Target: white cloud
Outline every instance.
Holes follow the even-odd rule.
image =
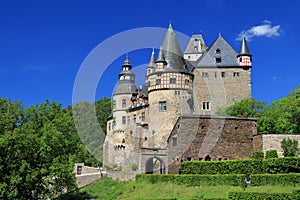
[[[275,37],[280,36],[281,28],[280,30],[280,25],[272,26],[271,21],[265,20],[264,20],[261,25],[254,26],[247,30],[243,30],[238,36],[236,39],[237,40],[242,40],[243,37],[247,37],[245,38],[249,41],[256,37],[264,37],[262,36],[269,37]]]

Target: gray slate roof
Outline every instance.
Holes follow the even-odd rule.
[[[114,93],[114,95],[119,94],[130,94],[136,90],[137,89],[135,85],[134,80],[135,75],[133,71],[131,70],[132,68],[132,66],[128,58],[128,54],[122,66],[122,68],[124,69],[123,67],[126,66],[128,67],[128,70],[122,70],[119,74],[119,78],[120,77],[124,75],[127,75],[131,77],[131,79],[129,80],[119,80],[119,82]]]
[[[193,54],[200,53],[206,50],[206,48],[207,48],[203,38],[201,34],[193,34],[191,38],[186,49],[184,53],[187,54]]]
[[[246,55],[251,56],[251,54],[246,41],[246,38],[244,37],[241,44],[240,48],[239,55]]]
[[[165,36],[164,41],[162,47],[163,52],[167,63],[166,71],[174,71],[190,73],[188,70],[187,70],[185,61],[183,57],[182,52],[179,45],[175,34],[171,24],[170,24]]]
[[[238,67],[240,66],[237,60],[237,53],[225,40],[220,34],[218,37],[213,43],[207,50],[201,58],[197,61],[196,66],[197,68],[206,67]],[[217,63],[216,60],[217,58],[222,60],[221,61],[220,63]]]
[[[154,68],[155,66],[156,59],[155,58],[154,51],[153,49],[149,63],[147,67],[150,68]]]

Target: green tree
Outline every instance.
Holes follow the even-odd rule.
[[[2,112],[5,117],[0,120],[1,127],[0,144],[1,165],[0,170],[1,175],[0,192],[0,199],[37,199],[50,198],[60,194],[65,190],[69,191],[76,188],[74,175],[72,174],[73,168],[73,164],[69,160],[70,155],[75,154],[77,150],[75,141],[77,136],[71,116],[62,109],[60,104],[47,101],[45,103],[30,107],[25,110],[19,102],[13,102],[1,99],[0,106]]]
[[[284,157],[288,157],[297,156],[299,152],[298,143],[298,141],[293,139],[293,140],[289,138],[287,139],[283,139],[281,142],[281,146],[284,152],[283,153]]]

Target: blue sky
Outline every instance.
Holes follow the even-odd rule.
[[[82,63],[89,54],[98,44],[117,34],[130,29],[145,27],[158,27],[167,28],[171,20],[175,30],[190,36],[194,33],[202,33],[207,45],[211,44],[217,37],[220,32],[237,52],[240,44],[239,37],[247,36],[249,49],[253,55],[252,84],[252,94],[255,99],[270,102],[285,96],[289,91],[296,88],[300,83],[299,79],[300,65],[298,61],[300,53],[300,25],[300,1],[284,0],[269,0],[261,1],[257,0],[245,1],[224,0],[182,1],[112,1],[0,1],[0,97],[14,100],[21,100],[26,107],[34,104],[41,103],[47,99],[59,102],[65,107],[72,103],[72,93],[76,75]],[[104,96],[111,97],[125,55],[116,58],[107,68],[98,85],[96,96],[97,99]],[[133,66],[139,66],[148,63],[151,49],[145,49],[128,53]],[[137,76],[141,77],[137,84],[141,84],[143,76],[142,68],[137,68]],[[181,46],[183,51],[186,46]]]

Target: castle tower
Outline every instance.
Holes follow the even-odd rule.
[[[124,164],[124,159],[128,153],[126,149],[125,139],[128,134],[127,124],[128,116],[127,110],[131,105],[131,97],[133,92],[137,89],[135,85],[135,75],[132,70],[132,66],[129,60],[127,55],[125,60],[122,66],[122,70],[119,74],[119,82],[114,92],[113,97],[113,107],[112,112],[108,119],[107,126],[107,133],[106,138],[104,143],[103,154],[104,154],[103,163],[106,166],[114,166],[112,165],[123,166]]]
[[[241,66],[247,67],[251,67],[252,65],[252,56],[248,47],[246,40],[246,38],[244,37],[241,44],[239,54],[237,56],[238,61]]]
[[[149,141],[148,143],[149,147],[155,147],[164,148],[166,145],[167,139],[176,121],[180,115],[188,114],[192,114],[193,110],[193,97],[192,92],[193,74],[189,71],[185,62],[180,48],[171,24],[170,24],[165,36],[163,44],[160,49],[158,57],[155,63],[154,71],[147,76],[148,84],[149,106],[149,131],[148,135]]]
[[[216,114],[217,110],[234,104],[246,98],[251,98],[251,75],[250,71],[251,63],[251,56],[245,40],[243,40],[240,53],[238,54],[219,33],[219,36],[205,52],[195,63],[195,68],[193,72],[195,76],[194,81],[194,93],[196,114]]]

